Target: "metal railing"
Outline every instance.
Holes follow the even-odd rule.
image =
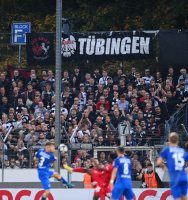
[[[149,151],[149,157],[150,161],[152,161],[153,163],[154,159],[154,149],[153,145],[152,147],[138,146],[134,147],[130,146],[132,147],[126,147],[125,145],[124,149],[125,147],[125,151]],[[109,152],[113,151],[118,147],[106,147],[102,146],[104,147],[95,147],[94,150],[94,157],[97,157],[98,156],[98,152]]]
[[[181,141],[182,140],[183,140],[185,135],[187,138],[188,134],[188,107],[188,103],[187,103],[173,114],[167,122],[166,120],[165,129],[165,141],[167,141],[168,135],[171,132],[175,132],[179,133]]]

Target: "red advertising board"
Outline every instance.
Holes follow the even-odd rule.
[[[89,189],[52,189],[51,192],[51,196],[50,194],[49,200],[92,200],[93,190]],[[3,189],[1,190],[0,191],[0,200],[40,200],[42,195],[43,191],[39,189]],[[172,200],[172,198],[171,193],[169,189],[134,189],[135,196],[135,200]]]

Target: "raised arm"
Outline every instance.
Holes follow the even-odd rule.
[[[91,169],[87,169],[82,167],[78,168],[73,169],[73,172],[83,173],[87,173],[91,175]]]
[[[81,173],[86,173],[91,174],[91,169],[87,169],[82,167],[76,168],[74,169],[70,167],[67,165],[63,165],[64,169],[68,171],[70,173],[76,172]]]
[[[111,191],[113,189],[115,178],[116,180],[117,172],[117,168],[114,168],[112,172],[110,183],[110,185]]]

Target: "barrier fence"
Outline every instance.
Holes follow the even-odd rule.
[[[168,134],[173,131],[179,133],[180,137],[180,141],[183,146],[184,146],[185,139],[187,139],[188,137],[188,103],[187,103],[183,106],[172,115],[168,121],[166,121],[165,128],[165,139],[167,142]]]

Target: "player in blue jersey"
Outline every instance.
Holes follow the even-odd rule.
[[[188,186],[187,175],[185,169],[185,165],[188,161],[188,155],[185,151],[185,150],[179,147],[178,146],[179,141],[179,137],[177,133],[173,132],[169,134],[169,146],[165,148],[164,148],[159,157],[156,164],[157,166],[161,166],[162,165],[164,160],[167,162],[167,166],[170,178],[170,183],[172,195],[174,199],[179,200],[187,200],[187,192]]]
[[[42,186],[45,191],[44,192],[41,200],[46,200],[50,193],[51,184],[49,179],[52,177],[56,178],[59,182],[60,181],[69,188],[71,188],[74,186],[69,183],[58,173],[51,169],[50,170],[51,165],[56,159],[54,155],[55,149],[55,144],[52,142],[47,142],[45,148],[46,149],[40,149],[35,155],[35,159],[38,159],[38,176],[41,182]]]
[[[122,147],[118,147],[117,152],[118,157],[114,160],[113,169],[111,178],[110,183],[112,190],[112,200],[121,200],[122,195],[124,195],[127,200],[131,200],[134,199],[134,195],[135,196],[132,190],[132,181],[131,174],[132,168],[131,161],[128,156],[125,156],[124,148]],[[115,180],[115,185],[114,183]]]

